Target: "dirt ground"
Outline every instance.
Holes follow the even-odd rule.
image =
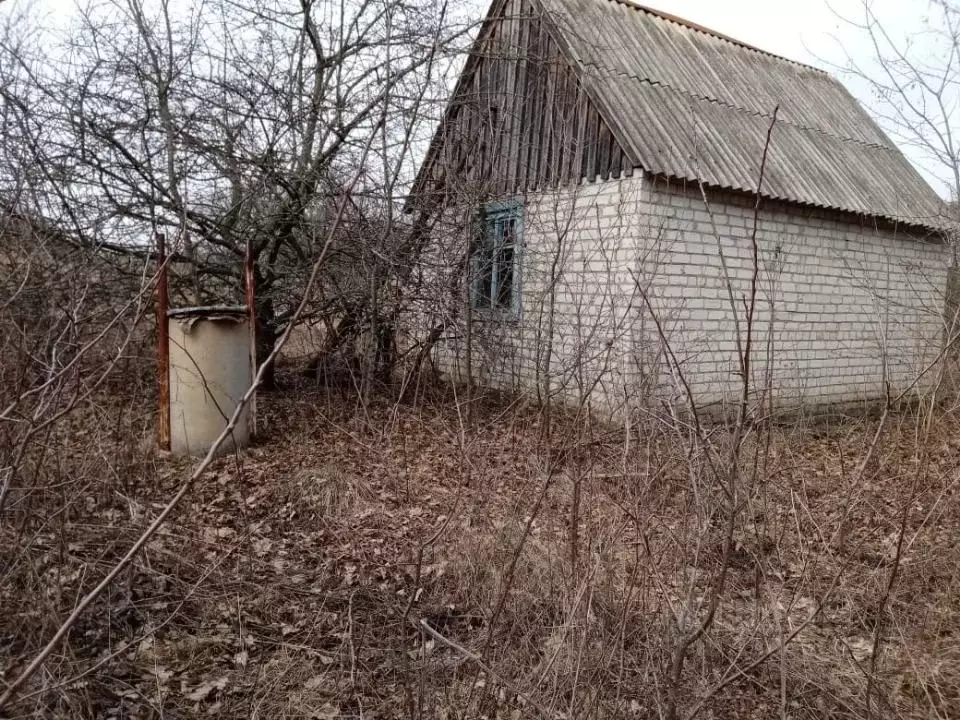
[[[261,398],[261,433],[256,448],[218,460],[135,564],[82,621],[9,711],[11,717],[115,718],[660,718],[669,700],[673,654],[680,638],[705,617],[721,560],[723,492],[681,434],[650,418],[615,427],[556,412],[547,431],[543,409],[502,398],[466,402],[449,390],[403,404],[380,396],[363,405],[352,393],[318,388],[291,374],[283,391]],[[742,475],[730,567],[713,623],[689,648],[677,686],[680,717],[727,718],[960,717],[960,595],[958,591],[960,423],[941,408],[929,428],[914,408],[889,417],[870,463],[862,464],[877,430],[878,418],[778,427],[747,447],[751,470]],[[150,449],[150,407],[105,404],[65,430],[43,503],[20,510],[20,527],[1,526],[0,681],[9,681],[70,610],[80,591],[91,588],[189,475],[190,461],[161,455]]]

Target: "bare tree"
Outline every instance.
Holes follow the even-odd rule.
[[[960,8],[951,0],[933,0],[916,4],[921,15],[922,28],[911,34],[904,34],[885,21],[876,10],[872,0],[861,0],[856,14],[847,16],[835,11],[838,18],[866,40],[871,51],[865,60],[855,56],[841,46],[843,61],[833,66],[842,75],[869,89],[869,96],[866,100],[872,114],[902,147],[910,148],[926,170],[942,181],[950,193],[952,221],[956,222],[960,195],[960,127],[957,114],[957,101],[960,96]]]
[[[167,232],[177,253],[181,303],[205,303],[235,296],[245,245],[250,239],[255,259],[261,360],[266,356],[291,317],[297,296],[330,224],[335,202],[372,135],[380,149],[366,163],[305,320],[355,318],[371,289],[366,272],[382,279],[395,254],[382,252],[407,228],[394,219],[395,194],[411,165],[416,131],[427,118],[442,59],[463,31],[452,26],[447,6],[428,1],[397,3],[367,0],[346,3],[306,0],[298,4],[213,2],[173,9],[169,1],[113,0],[84,9],[65,37],[49,44],[4,42],[4,71],[20,81],[0,83],[7,125],[16,129],[17,146],[36,168],[29,193],[36,210],[84,242],[143,247],[155,231]]]

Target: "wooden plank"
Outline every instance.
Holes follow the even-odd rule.
[[[610,176],[619,178],[622,161],[622,148],[611,131],[611,149],[610,172]]]
[[[460,114],[460,120],[457,127],[457,134],[453,136],[458,149],[456,153],[458,157],[458,162],[461,166],[461,171],[465,177],[469,177],[471,162],[469,155],[471,151],[470,145],[466,140],[470,122],[470,111],[468,107],[462,107]]]
[[[463,119],[462,107],[458,107],[451,111],[449,122],[444,122],[443,131],[441,162],[437,165],[443,165],[448,168],[460,166],[464,150],[461,140]]]
[[[491,89],[494,85],[496,65],[488,55],[480,62],[481,74],[478,96],[478,110],[480,122],[481,152],[481,174],[480,178],[481,188],[480,192],[485,195],[489,190],[493,160],[493,152],[495,140],[495,123],[491,109]],[[496,31],[495,28],[491,32],[491,43]],[[488,52],[492,45],[488,44],[485,48]]]
[[[575,110],[575,99],[572,95],[575,89],[571,73],[565,65],[562,69],[563,84],[562,82],[561,119],[562,125],[560,133],[560,153],[558,157],[559,168],[558,173],[558,183],[563,186],[569,183],[570,177],[570,167],[571,147],[574,136]]]
[[[479,148],[477,144],[477,133],[478,127],[476,109],[476,83],[479,75],[475,74],[470,89],[469,95],[463,110],[464,118],[464,135],[461,141],[465,147],[466,177],[469,182],[476,180]]]
[[[476,163],[475,154],[475,136],[473,132],[475,124],[474,110],[475,98],[475,87],[477,79],[475,68],[468,82],[465,82],[462,95],[459,99],[460,109],[459,113],[460,119],[457,125],[458,132],[455,137],[455,141],[459,149],[459,154],[463,165],[462,172],[462,178],[469,182],[472,180]]]
[[[571,150],[572,160],[572,179],[579,183],[584,175],[585,164],[584,159],[586,127],[587,122],[588,102],[579,81],[576,81],[576,124],[574,145]]]
[[[446,175],[451,182],[457,177],[464,177],[469,173],[470,163],[470,154],[472,150],[472,141],[468,140],[467,131],[470,121],[470,108],[464,105],[467,97],[460,97],[456,118],[456,122],[449,130],[448,140],[452,149],[448,157],[451,164],[445,168],[451,171]],[[468,87],[465,92],[469,91]]]
[[[566,93],[566,61],[557,45],[554,45],[554,55],[555,75],[554,100],[552,104],[554,118],[552,130],[551,175],[551,187],[557,187],[561,182],[564,153],[565,147],[567,98]]]
[[[483,151],[483,172],[481,193],[486,196],[495,192],[500,124],[500,116],[497,97],[500,86],[501,67],[497,54],[497,50],[500,34],[500,24],[496,23],[491,33],[489,42],[484,49],[484,60],[482,64],[484,71],[481,85],[479,109],[482,123]]]
[[[613,141],[611,147],[612,147],[609,165],[609,177],[616,179],[620,177],[621,156],[622,154],[619,144]]]
[[[502,85],[498,91],[498,103],[500,115],[501,130],[498,148],[498,185],[501,195],[512,194],[511,171],[513,164],[512,152],[514,127],[513,99],[516,93],[517,45],[518,24],[515,10],[517,0],[513,0],[505,5],[500,47],[502,74]]]
[[[533,14],[531,8],[527,6],[530,13],[526,20],[528,27],[528,36],[525,50],[524,65],[525,71],[521,115],[520,119],[522,128],[520,153],[518,160],[520,181],[519,186],[523,191],[531,188],[531,163],[535,156],[533,151],[536,90],[538,81],[537,49],[539,45],[540,23],[540,18]]]
[[[543,106],[546,89],[546,69],[543,62],[545,47],[547,43],[546,31],[542,17],[538,16],[537,21],[538,30],[536,47],[532,48],[532,54],[530,68],[534,75],[534,83],[528,90],[531,97],[531,103],[527,120],[530,124],[529,152],[528,167],[528,179],[526,189],[532,190],[538,187],[540,157],[542,149],[543,117]]]
[[[557,67],[555,61],[556,46],[551,40],[547,46],[545,55],[546,83],[543,109],[543,130],[540,136],[542,145],[538,175],[538,187],[543,188],[552,187],[555,167],[556,141],[555,135],[556,99]]]
[[[619,168],[619,160],[615,154],[620,151],[620,147],[615,138],[611,129],[607,125],[609,136],[609,145],[607,169],[607,177],[613,177],[615,172],[618,172]]]
[[[495,192],[499,130],[499,112],[497,106],[497,91],[500,87],[500,64],[497,50],[501,27],[499,22],[495,21],[488,43],[484,49],[484,59],[482,63],[485,69],[479,105],[482,121],[482,128],[484,140],[483,189],[484,194]]]
[[[496,159],[496,184],[498,196],[505,196],[508,191],[510,133],[512,129],[509,110],[510,96],[513,92],[514,66],[511,57],[513,53],[511,48],[513,41],[511,37],[512,29],[512,21],[505,9],[501,22],[501,29],[498,46],[499,84],[495,90],[498,121],[498,127]],[[508,4],[504,7],[508,9],[512,5]]]
[[[610,145],[610,132],[606,124],[601,117],[597,143],[598,147],[597,156],[596,174],[600,176],[602,180],[606,181],[609,177]]]
[[[565,140],[565,149],[563,161],[563,172],[562,183],[567,184],[576,179],[574,172],[578,148],[577,144],[579,128],[579,107],[578,84],[573,70],[569,66],[566,68],[567,82],[566,117]]]
[[[522,2],[515,0],[508,5],[510,17],[510,42],[508,51],[511,66],[510,85],[507,91],[504,106],[506,126],[506,139],[505,150],[506,158],[505,169],[506,175],[505,182],[506,192],[511,193],[516,192],[517,163],[519,151],[520,122],[519,117],[519,89],[522,85],[524,69],[522,58],[527,26],[522,17]]]
[[[599,118],[597,112],[591,102],[588,107],[588,120],[585,139],[585,147],[584,178],[590,184],[596,180],[597,152],[597,142]]]

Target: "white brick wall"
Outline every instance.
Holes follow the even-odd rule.
[[[530,196],[525,202],[522,266],[522,313],[518,321],[478,317],[475,322],[473,375],[482,383],[507,389],[543,390],[548,375],[550,389],[573,401],[586,397],[614,406],[657,398],[682,401],[684,387],[663,350],[658,323],[699,405],[731,401],[739,392],[737,341],[730,291],[745,335],[745,310],[752,274],[753,200],[727,193],[710,194],[708,211],[697,187],[685,188],[638,176]],[[895,389],[907,387],[938,353],[947,264],[946,248],[886,229],[871,228],[838,214],[768,202],[760,215],[757,237],[760,259],[753,352],[755,389],[771,384],[776,402],[785,406],[866,400],[882,396],[885,376]],[[435,354],[442,369],[463,376],[465,348],[461,327]],[[728,269],[725,276],[718,247],[718,235]]]

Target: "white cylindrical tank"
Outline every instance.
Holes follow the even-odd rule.
[[[225,307],[201,307],[170,310],[169,348],[170,436],[172,453],[183,455],[204,455],[223,431],[252,382],[251,346],[248,317],[245,308]],[[232,433],[218,448],[219,455],[248,445],[250,440],[249,404],[244,408]]]

